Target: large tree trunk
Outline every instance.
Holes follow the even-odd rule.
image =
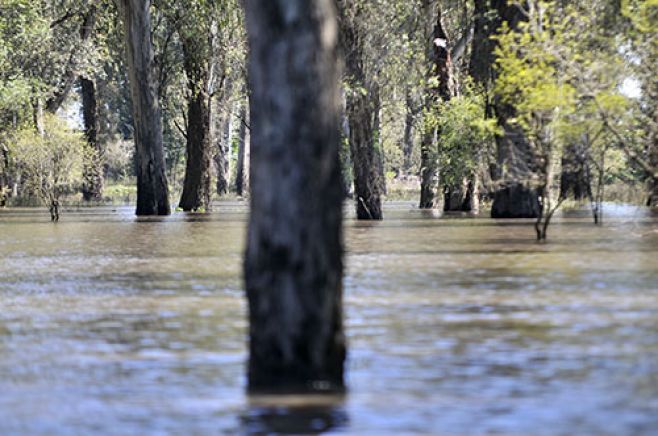
[[[100,127],[98,113],[96,93],[96,89],[94,81],[81,76],[80,79],[80,90],[82,98],[82,110],[84,125],[84,129],[88,151],[85,157],[85,162],[83,174],[83,183],[82,192],[84,201],[101,201],[103,197],[104,179],[104,152],[98,140],[98,136]]]
[[[530,144],[521,129],[507,122],[516,116],[516,110],[510,105],[494,100],[491,104],[503,133],[497,140],[497,168],[494,174],[495,191],[491,214],[493,218],[536,218],[540,213],[539,191],[530,183],[537,173]],[[492,0],[489,6],[486,1],[476,0],[476,6],[478,15],[474,43],[473,56],[480,56],[482,60],[471,62],[471,73],[490,93],[495,79],[495,71],[493,67],[495,44],[490,38],[499,32],[504,21],[513,29],[525,18],[518,6],[505,0]],[[491,15],[491,9],[497,13]]]
[[[251,90],[252,166],[251,209],[245,265],[245,279],[249,303],[250,334],[249,387],[251,391],[329,391],[342,389],[345,343],[342,325],[342,244],[341,238],[343,193],[339,162],[339,104],[335,12],[332,0],[246,0],[246,13],[250,48],[249,75]]]
[[[151,42],[150,1],[138,0],[120,0],[118,4],[122,12],[126,45],[128,73],[132,98],[134,130],[136,149],[137,195],[137,215],[167,215],[171,213],[168,192],[168,185],[165,170],[161,116],[161,112],[158,100],[157,82],[153,66],[153,53]]]
[[[456,89],[452,69],[452,65],[448,37],[443,27],[442,20],[442,12],[439,4],[431,0],[423,0],[423,13],[426,18],[425,33],[425,40],[427,45],[426,56],[428,71],[426,76],[425,115],[425,124],[423,138],[421,145],[421,188],[420,209],[439,208],[442,200],[439,190],[438,141],[439,132],[430,120],[432,113],[436,111],[438,103],[448,101],[455,96]]]
[[[189,96],[187,104],[186,161],[186,168],[183,189],[179,205],[183,211],[190,211],[210,208],[211,176],[210,172],[211,164],[211,109],[208,88],[210,77],[210,64],[208,59],[199,59],[206,52],[199,47],[205,42],[183,38],[184,65],[187,78]],[[204,38],[205,34],[198,37]]]
[[[540,174],[535,161],[532,147],[521,128],[511,125],[507,120],[514,118],[516,112],[511,106],[498,103],[496,109],[499,124],[503,130],[503,135],[497,138],[497,162],[500,179],[495,181],[496,187],[491,214],[492,218],[537,218],[541,212],[540,193],[537,188],[533,186],[533,179],[535,175]]]
[[[377,142],[376,122],[379,115],[378,85],[368,80],[364,64],[364,39],[363,30],[359,28],[362,17],[362,7],[353,0],[339,0],[341,20],[340,27],[342,50],[345,58],[346,78],[349,83],[349,88],[346,92],[346,109],[349,126],[349,138],[354,181],[354,190],[357,218],[361,220],[381,220],[383,216],[381,197],[384,185],[380,151]]]

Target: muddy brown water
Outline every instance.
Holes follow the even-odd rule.
[[[168,218],[136,219],[130,207],[67,210],[58,224],[52,225],[42,209],[0,209],[0,434],[199,434],[292,433],[411,434],[533,433],[658,434],[658,218],[640,208],[607,205],[605,226],[594,228],[586,212],[564,212],[550,228],[548,244],[536,244],[530,222],[456,216],[438,219],[414,209],[411,203],[388,204],[384,223],[358,223],[348,216],[346,226],[345,316],[350,349],[347,370],[348,394],[342,398],[250,398],[245,394],[246,310],[240,275],[247,211],[241,203],[220,203],[210,215],[175,214]]]

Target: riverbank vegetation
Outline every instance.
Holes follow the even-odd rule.
[[[543,223],[564,200],[590,202],[596,221],[600,219],[601,201],[618,198],[619,191],[643,192],[641,202],[655,206],[657,185],[656,4],[650,0],[563,2],[520,2],[473,0],[412,1],[336,2],[340,24],[340,49],[344,63],[342,80],[341,177],[361,219],[382,219],[381,202],[388,198],[418,201],[421,208],[478,212],[483,201],[496,218],[531,217]],[[137,201],[123,185],[141,180],[134,140],[139,136],[132,111],[135,107],[130,89],[130,58],[126,56],[125,19],[114,1],[2,0],[0,24],[0,205],[52,203],[62,198],[74,203]],[[160,109],[153,115],[162,122],[155,149],[162,148],[162,177],[173,206],[186,210],[208,210],[213,198],[228,195],[249,196],[250,128],[246,66],[247,47],[243,11],[236,0],[193,2],[187,7],[176,1],[156,0],[147,9],[152,43],[149,78],[139,78],[139,89],[151,89]],[[62,142],[46,139],[69,137],[67,152],[60,149]],[[42,163],[28,162],[38,149]]]

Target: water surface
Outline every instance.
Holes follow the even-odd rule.
[[[42,209],[0,209],[0,434],[165,434],[322,432],[357,434],[446,433],[531,433],[645,434],[658,433],[658,219],[639,208],[608,206],[606,225],[595,228],[586,213],[565,213],[550,227],[548,244],[536,244],[530,222],[456,216],[437,219],[404,203],[389,205],[382,223],[346,222],[347,268],[345,282],[346,327],[349,339],[348,395],[343,398],[279,399],[248,398],[245,394],[246,310],[240,275],[247,209],[240,203],[219,203],[211,215],[176,214],[168,218],[136,219],[131,208],[98,208],[65,211],[59,224],[51,224]]]

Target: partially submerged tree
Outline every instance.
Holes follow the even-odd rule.
[[[118,0],[123,20],[126,48],[126,55],[133,107],[133,116],[136,151],[137,191],[137,215],[167,215],[171,213],[168,186],[165,169],[161,117],[151,43],[150,0]]]
[[[526,19],[522,3],[505,0],[475,0],[474,5],[475,26],[469,72],[484,94],[487,117],[495,118],[500,126],[500,131],[496,138],[496,161],[491,174],[494,184],[493,201],[491,215],[495,218],[534,218],[538,216],[540,207],[536,190],[527,183],[534,172],[531,147],[520,128],[514,125],[513,121],[517,115],[515,105],[495,98],[493,90],[497,79],[497,74],[494,66],[496,59],[495,49],[499,44],[494,38],[501,33],[503,24],[512,30],[516,29],[519,23]]]
[[[249,387],[250,391],[335,391],[344,388],[343,369],[346,351],[342,323],[342,210],[343,192],[339,159],[339,105],[337,56],[336,51],[338,29],[332,0],[246,0],[246,11],[250,50],[249,67],[251,124],[251,209],[245,265],[245,279],[249,305],[250,334]]]
[[[433,121],[433,113],[439,110],[442,104],[450,101],[456,94],[456,89],[448,37],[443,25],[441,5],[432,0],[423,0],[423,14],[426,20],[425,29],[426,58],[427,66],[425,103],[425,123],[421,146],[421,167],[420,172],[421,178],[420,209],[427,209],[435,208],[443,204],[442,194],[438,193],[440,189],[438,159],[438,137],[440,133],[437,128],[439,125]]]
[[[381,100],[379,85],[373,71],[369,70],[366,58],[366,42],[369,34],[363,26],[367,15],[367,3],[361,0],[339,0],[341,48],[345,59],[346,103],[346,113],[349,129],[348,139],[350,147],[354,181],[354,193],[357,218],[363,220],[383,220],[382,202],[385,186],[379,137]]]
[[[554,190],[557,159],[560,155],[561,144],[558,138],[559,123],[574,110],[576,96],[574,87],[565,81],[555,60],[553,30],[545,29],[547,24],[552,18],[543,4],[539,9],[531,8],[524,13],[529,20],[517,24],[516,29],[511,29],[505,25],[503,33],[498,37],[497,64],[499,75],[496,81],[496,94],[499,100],[499,107],[513,108],[515,116],[504,121],[507,136],[512,132],[523,141],[523,161],[526,168],[523,175],[517,174],[514,179],[515,183],[539,195],[539,207],[535,227],[538,240],[545,240],[549,223],[554,213],[564,198],[554,196]],[[517,147],[513,151],[518,152],[521,150]]]

